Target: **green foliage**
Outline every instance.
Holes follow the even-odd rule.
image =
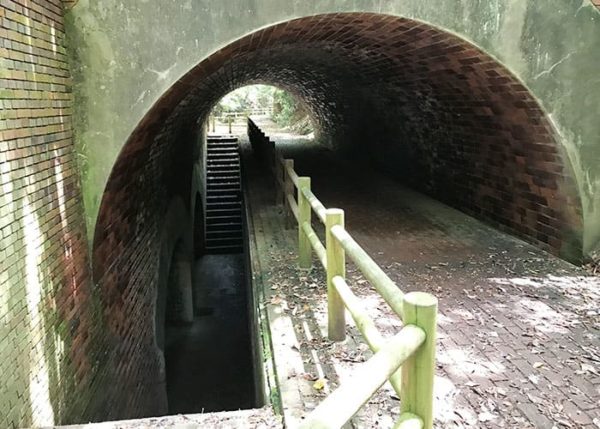
[[[284,127],[291,125],[298,112],[301,108],[298,102],[291,93],[278,89],[274,91],[273,97],[274,103],[273,118],[277,124]]]
[[[292,128],[295,133],[306,134],[312,132],[312,125],[307,111],[302,103],[293,95],[289,92],[269,85],[250,85],[235,90],[223,97],[213,109],[212,114],[218,117],[221,117],[229,113],[248,113],[260,109],[272,109],[271,119],[279,126],[283,128]]]
[[[250,85],[238,89],[228,94],[220,100],[213,110],[214,113],[218,115],[229,112],[243,112],[255,109],[265,109],[273,107],[273,94],[276,90],[274,87],[265,85]]]
[[[279,89],[275,89],[273,96],[273,114],[272,118],[280,127],[290,127],[295,132],[301,134],[308,134],[314,130],[308,113],[304,105],[293,95],[289,92]]]

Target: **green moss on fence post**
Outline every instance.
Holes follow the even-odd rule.
[[[327,267],[328,314],[328,335],[330,340],[335,341],[343,341],[345,338],[345,308],[342,300],[333,283],[333,278],[337,276],[345,278],[345,252],[343,248],[331,232],[331,228],[336,225],[344,226],[344,211],[340,209],[326,209],[326,245]]]
[[[301,268],[309,269],[312,265],[312,250],[310,241],[302,226],[305,223],[311,224],[312,209],[309,202],[303,192],[303,188],[310,190],[311,186],[311,181],[310,177],[298,177],[298,190],[297,194],[298,208],[298,232],[299,254],[299,264]]]
[[[420,417],[423,421],[423,429],[433,429],[433,388],[435,369],[436,328],[437,310],[437,299],[433,295],[421,292],[412,292],[404,295],[404,325],[412,324],[424,330],[426,335],[426,339],[422,346],[402,365],[401,413],[411,413]]]

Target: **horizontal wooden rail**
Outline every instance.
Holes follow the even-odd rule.
[[[326,208],[318,199],[310,189],[303,188],[302,191],[304,195],[309,202],[312,208],[315,212],[320,220],[324,225],[325,221],[325,216]]]
[[[331,231],[336,240],[337,239],[348,255],[361,271],[365,277],[379,293],[393,310],[397,314],[402,317],[403,315],[403,294],[396,285],[368,254],[367,254],[342,226],[334,226]]]
[[[370,317],[369,317],[357,298],[350,289],[344,278],[337,276],[333,278],[333,283],[341,298],[354,320],[357,327],[373,352],[379,351],[384,344],[386,342]],[[399,397],[401,393],[401,375],[400,371],[396,371],[390,378],[390,382]]]
[[[298,206],[295,199],[294,199],[293,195],[287,193],[286,197],[288,202],[288,204],[293,214],[298,222],[299,218]]]
[[[370,359],[352,374],[351,378],[328,396],[309,416],[305,422],[299,427],[302,429],[328,429],[341,428],[373,395],[387,380],[424,342],[426,338],[425,332],[416,326],[408,325],[392,338]]]
[[[295,187],[298,187],[298,176],[293,167],[293,166],[286,165],[285,167],[288,175]]]
[[[302,229],[306,235],[319,260],[324,268],[327,266],[326,251],[325,247],[321,242],[311,225],[307,222],[302,224]]]

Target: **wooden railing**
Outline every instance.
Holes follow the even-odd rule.
[[[327,209],[311,191],[311,181],[309,177],[299,177],[295,171],[293,160],[284,159],[273,143],[252,121],[248,119],[248,132],[253,151],[265,162],[275,178],[277,195],[276,199],[286,207],[287,218],[297,222],[299,263],[300,268],[311,268],[313,251],[327,273],[328,336],[331,341],[341,341],[345,339],[346,326],[345,315],[347,309],[374,355],[353,374],[349,381],[344,383],[327,397],[307,418],[300,427],[304,429],[339,428],[352,418],[388,379],[401,400],[401,415],[394,428],[411,429],[431,429],[433,425],[433,384],[435,368],[435,347],[437,308],[437,299],[432,295],[420,292],[402,293],[396,285],[351,236],[344,226],[344,211],[339,209]],[[346,257],[351,259],[371,284],[403,322],[403,329],[390,339],[385,340],[345,280]],[[312,212],[325,227],[325,245],[319,238],[312,225]]]
[[[227,125],[230,135],[231,133],[233,124],[239,121],[244,121],[251,117],[260,116],[266,116],[271,117],[273,114],[273,108],[257,108],[244,111],[234,112],[223,112],[217,115],[211,113],[207,118],[206,125],[208,132],[216,132],[216,126],[217,122]]]

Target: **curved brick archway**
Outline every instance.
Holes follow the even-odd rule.
[[[136,171],[147,169],[153,146],[159,151],[182,130],[188,130],[204,117],[217,100],[232,90],[249,83],[271,83],[290,90],[305,100],[314,113],[321,135],[339,146],[346,144],[363,145],[368,140],[374,160],[385,159],[388,170],[427,192],[441,197],[454,206],[504,225],[514,232],[558,254],[565,243],[564,231],[577,231],[580,227],[580,205],[575,190],[570,187],[570,173],[546,115],[524,86],[496,61],[464,40],[422,23],[392,16],[363,13],[347,13],[303,18],[266,28],[229,45],[208,58],[184,76],[159,100],[133,133],[118,159],[107,187],[99,218],[95,242],[96,264],[104,265],[106,257],[101,247],[114,235],[123,236],[114,226],[130,224],[115,221],[114,205],[124,208],[120,212],[131,214],[124,200],[135,201],[124,191]],[[124,199],[115,202],[115,183]],[[110,231],[105,228],[108,216],[113,227]]]
[[[193,68],[165,93],[155,104],[130,137],[113,168],[100,208],[93,249],[95,278],[104,292],[106,314],[123,313],[127,307],[126,296],[136,296],[136,289],[147,288],[156,280],[151,275],[160,245],[158,233],[166,208],[164,203],[177,194],[190,201],[191,172],[197,157],[198,130],[213,105],[230,91],[250,83],[272,84],[292,91],[311,108],[320,137],[346,156],[365,155],[391,175],[468,213],[502,227],[554,253],[575,260],[581,256],[581,207],[567,162],[546,115],[524,85],[494,59],[460,37],[420,22],[394,16],[368,13],[345,13],[304,17],[265,28],[224,47]],[[127,327],[119,326],[119,336],[131,335]]]

